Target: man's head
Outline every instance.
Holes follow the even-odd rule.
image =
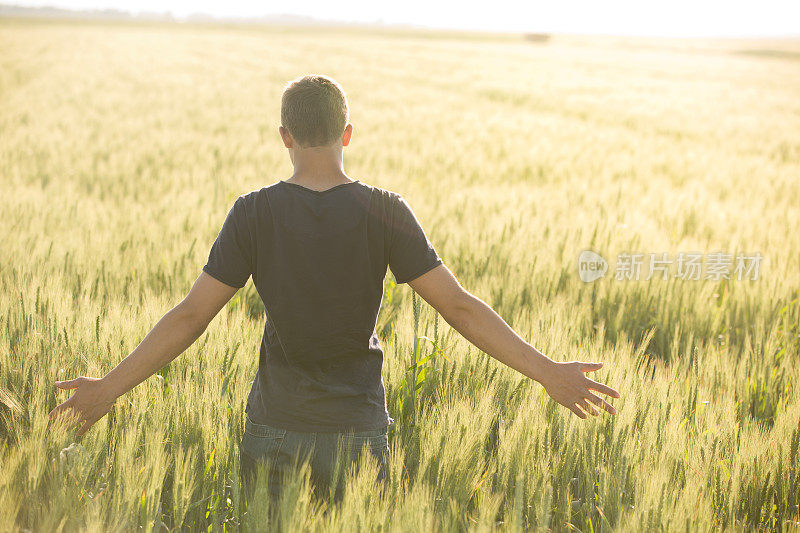
[[[345,94],[340,85],[332,78],[322,75],[307,75],[288,82],[284,88],[281,107],[281,127],[289,132],[295,148],[304,148],[335,145],[347,145],[352,127],[348,125],[349,111]],[[287,137],[282,129],[281,134],[286,144]]]

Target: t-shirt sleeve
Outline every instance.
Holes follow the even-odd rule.
[[[432,245],[407,201],[398,194],[393,205],[390,228],[389,266],[398,284],[413,280],[437,266],[443,262]]]
[[[229,211],[220,231],[210,250],[207,263],[203,266],[203,271],[220,281],[230,286],[240,288],[244,286],[253,272],[253,263],[252,259],[254,255],[250,233],[247,226],[244,210],[243,199],[239,197]]]

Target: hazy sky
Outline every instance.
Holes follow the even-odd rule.
[[[242,0],[59,0],[46,1],[27,0],[0,0],[4,3],[33,6],[47,5],[74,9],[113,8],[134,12],[145,11],[170,12],[179,17],[199,12],[220,16],[254,16],[283,13],[311,16],[316,18],[363,22],[407,23],[432,27],[488,30],[669,36],[769,36],[800,35],[800,2],[793,0],[761,0],[755,1],[719,0],[662,0],[657,2],[644,0],[552,0],[545,2],[530,0],[506,0],[447,2],[431,0],[404,0],[388,2],[377,0],[305,0],[301,2],[262,2]]]

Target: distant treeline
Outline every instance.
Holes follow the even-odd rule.
[[[390,24],[381,22],[369,23],[361,23],[318,19],[314,17],[290,14],[274,14],[252,17],[218,17],[204,13],[195,13],[181,17],[177,17],[168,11],[160,12],[139,12],[135,13],[116,9],[97,9],[75,10],[48,6],[42,7],[34,7],[4,4],[0,4],[0,17],[15,17],[107,20],[135,20],[173,22],[206,23],[218,22],[225,23],[295,25],[372,25],[414,27],[408,24]]]
[[[547,42],[550,38],[550,34],[538,33],[527,33],[523,36],[526,40],[534,42]]]

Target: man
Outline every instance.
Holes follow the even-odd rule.
[[[279,132],[295,168],[292,177],[237,197],[210,251],[208,261],[186,297],[163,316],[134,351],[102,379],[84,377],[55,383],[61,389],[76,389],[74,394],[50,413],[51,418],[70,408],[82,434],[109,411],[116,399],[178,356],[203,333],[212,319],[251,275],[267,312],[258,366],[247,403],[244,436],[241,443],[241,468],[248,480],[264,458],[274,474],[287,471],[299,457],[309,458],[316,489],[332,482],[338,445],[354,453],[368,448],[382,464],[388,452],[387,430],[393,421],[388,415],[382,378],[383,353],[375,329],[387,266],[399,283],[406,283],[442,315],[443,319],[483,352],[542,384],[551,397],[581,418],[599,414],[594,405],[614,415],[615,409],[591,390],[619,398],[618,392],[583,375],[600,368],[602,363],[554,362],[522,339],[487,304],[464,289],[439,257],[403,196],[350,178],[343,169],[343,148],[349,145],[353,132],[344,91],[332,78],[311,74],[288,83],[283,94]],[[270,474],[272,496],[279,492],[279,476]]]

